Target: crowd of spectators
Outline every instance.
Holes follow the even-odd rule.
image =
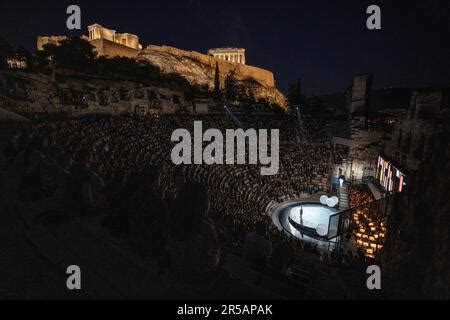
[[[242,116],[241,121],[248,128],[280,128],[280,171],[276,176],[262,176],[258,165],[173,165],[170,156],[173,145],[170,141],[171,132],[178,128],[193,129],[193,120],[202,120],[204,129],[213,128],[224,130],[232,127],[232,122],[225,116],[202,116],[180,115],[141,118],[127,117],[89,117],[36,123],[16,136],[9,146],[9,154],[23,161],[24,173],[20,190],[21,199],[27,201],[50,197],[56,204],[57,221],[67,221],[76,216],[102,215],[102,225],[115,237],[126,239],[138,254],[158,260],[160,271],[171,270],[185,281],[197,284],[211,283],[226,276],[219,272],[224,247],[242,253],[243,259],[254,266],[287,276],[294,257],[303,250],[315,252],[315,248],[278,230],[267,215],[266,208],[270,202],[298,197],[300,193],[313,193],[328,188],[330,164],[341,161],[346,150],[332,147],[323,137],[325,124],[319,120],[309,121],[306,128],[308,144],[300,144],[295,121],[284,116]]]

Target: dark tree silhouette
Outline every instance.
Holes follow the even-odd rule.
[[[78,37],[75,37],[70,39],[64,40],[58,45],[48,44],[44,45],[44,50],[48,57],[52,59],[54,66],[58,68],[64,68],[77,71],[85,72],[92,71],[96,55],[94,51],[94,47],[87,41]]]
[[[6,59],[14,55],[14,50],[12,47],[5,39],[1,38],[0,39],[0,69],[8,67],[7,66],[7,64]]]
[[[20,47],[17,50],[17,56],[20,58],[25,60],[28,72],[29,71],[35,71],[36,69],[36,57],[30,52],[23,47],[22,46],[18,46]]]
[[[235,70],[231,70],[233,71],[230,71],[225,80],[225,96],[227,101],[232,102],[236,101],[238,97],[238,87],[237,80],[235,74]]]
[[[291,106],[298,105],[302,105],[304,102],[303,95],[302,97],[301,82],[299,78],[298,78],[295,84],[290,84],[288,90],[288,97],[289,105]]]
[[[215,73],[214,86],[214,90],[213,95],[214,93],[214,98],[219,99],[221,99],[222,95],[221,89],[220,86],[220,74],[219,65],[217,61],[216,64]]]

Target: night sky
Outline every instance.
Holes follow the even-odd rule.
[[[299,76],[306,94],[341,91],[347,87],[353,73],[374,72],[374,87],[450,85],[450,0],[410,1],[395,0],[383,1],[351,0],[275,1],[195,0],[175,1],[171,0],[119,1],[78,1],[72,0],[44,1],[0,0],[0,35],[15,46],[21,45],[34,51],[37,35],[74,35],[87,34],[87,26],[95,22],[120,32],[136,33],[144,46],[150,44],[169,45],[184,49],[206,52],[211,47],[234,46],[247,48],[247,63],[274,71],[278,87],[283,90]],[[80,5],[82,13],[82,32],[71,33],[66,28],[66,7],[71,4]],[[379,4],[382,12],[382,29],[374,31],[366,29],[366,7],[371,4]]]

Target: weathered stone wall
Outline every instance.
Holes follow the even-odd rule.
[[[368,130],[363,127],[361,118],[356,117],[351,121],[351,128],[350,139],[338,138],[334,138],[334,141],[338,144],[348,145],[349,149],[349,153],[347,158],[343,161],[342,165],[338,165],[334,167],[334,176],[338,176],[339,168],[348,179],[354,179],[358,180],[368,176],[375,176],[376,168],[376,162],[379,154],[383,151],[384,145],[384,141],[390,137],[389,133],[381,130]]]
[[[120,56],[132,58],[136,58],[141,50],[137,49],[124,45],[105,39],[100,39],[88,40],[88,38],[84,38],[85,40],[90,42],[94,47],[99,57],[100,56],[104,56],[113,57]],[[37,50],[43,50],[44,45],[48,44],[59,45],[61,41],[69,39],[68,37],[62,36],[53,36],[49,37],[37,37]]]
[[[140,49],[139,38],[138,36],[133,34],[127,33],[116,33],[115,38],[117,42],[128,47],[138,50]]]
[[[372,75],[370,74],[365,74],[361,75],[354,75],[353,77],[348,99],[349,99],[348,104],[348,109],[351,114],[357,113],[358,114],[364,114],[368,105],[368,95],[371,89]]]
[[[69,39],[67,36],[38,36],[36,42],[37,50],[40,51],[44,49],[44,45],[48,44],[52,44],[57,46],[62,41]]]
[[[399,123],[384,151],[386,155],[407,171],[407,190],[396,197],[388,223],[386,242],[383,251],[382,260],[384,273],[389,281],[386,286],[393,296],[413,298],[450,299],[450,206],[448,184],[450,173],[450,112],[442,108],[440,90],[426,90],[413,93],[407,118]]]
[[[121,56],[125,57],[134,58],[138,56],[140,50],[129,47],[104,39],[96,39],[89,42],[95,47],[95,51],[97,52],[99,56],[105,56],[112,57]]]
[[[397,198],[393,206],[393,212],[387,225],[388,231],[383,252],[383,270],[386,277],[386,286],[394,297],[422,298],[435,299],[450,299],[450,207],[448,187],[448,181],[450,174],[450,161],[449,128],[442,127],[441,130],[436,130],[429,135],[430,142],[427,146],[428,152],[424,153],[416,171],[410,173],[408,183],[408,190]]]
[[[91,113],[124,113],[133,114],[137,112],[142,113],[171,113],[181,110],[192,110],[192,101],[186,98],[185,92],[167,87],[147,85],[137,82],[105,79],[93,77],[69,74],[57,74],[55,82],[48,76],[15,71],[0,71],[0,108],[27,116],[32,116],[36,114],[53,113],[62,113],[76,115]]]
[[[442,92],[440,89],[434,90],[429,89],[418,92],[414,92],[412,96],[407,118],[399,123],[398,123],[390,141],[387,143],[385,153],[390,155],[391,159],[410,172],[414,172],[419,169],[422,160],[426,158],[431,151],[433,140],[432,136],[437,132],[448,126],[448,113],[441,109],[441,104]]]

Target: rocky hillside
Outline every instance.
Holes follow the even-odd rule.
[[[211,91],[214,87],[214,82],[216,71],[216,63],[218,64],[220,81],[223,88],[225,79],[230,72],[234,71],[237,79],[246,87],[249,93],[255,96],[256,100],[260,99],[264,99],[271,103],[276,104],[285,109],[286,104],[286,99],[282,93],[276,89],[273,74],[269,71],[256,67],[220,60],[197,52],[187,51],[165,46],[157,46],[151,45],[141,52],[137,59],[143,59],[154,65],[158,66],[163,73],[172,73],[179,74],[192,84],[200,86],[207,86]]]

